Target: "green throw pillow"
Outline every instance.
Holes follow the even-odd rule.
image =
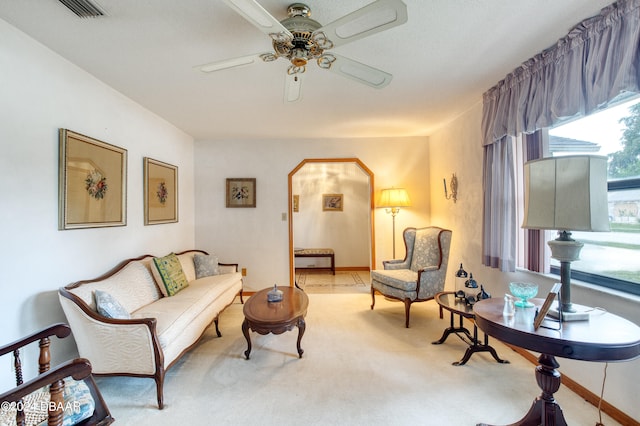
[[[173,253],[172,253],[164,257],[152,259],[162,283],[159,283],[162,291],[166,296],[172,296],[188,286],[188,282],[184,273],[178,257]]]

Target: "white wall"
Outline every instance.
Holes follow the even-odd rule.
[[[96,277],[110,269],[123,259],[149,253],[162,255],[171,251],[192,248],[194,243],[193,144],[192,138],[99,81],[6,23],[0,19],[0,146],[0,173],[2,177],[0,188],[0,256],[3,260],[0,307],[2,326],[0,341],[7,343],[54,322],[66,321],[57,297],[57,289],[74,281]],[[108,228],[58,231],[58,128],[67,128],[128,150],[127,203],[127,226]],[[147,156],[179,166],[179,222],[175,224],[143,226],[143,156]],[[76,352],[72,339],[53,343],[55,359],[66,359]],[[4,356],[0,368],[0,384],[11,383],[11,360]]]
[[[371,208],[369,175],[355,162],[311,162],[306,164],[292,176],[292,193],[299,196],[299,211],[292,214],[294,247],[303,248],[333,248],[335,255],[335,268],[363,267],[369,269],[371,260],[370,234],[371,230]],[[323,194],[343,194],[342,211],[323,211]],[[329,258],[295,258],[295,267],[330,267],[331,263]]]
[[[431,199],[431,216],[433,221],[453,230],[453,237],[447,288],[451,290],[455,289],[454,274],[459,264],[463,263],[466,271],[473,273],[475,279],[493,295],[499,297],[508,291],[508,282],[513,281],[537,282],[540,286],[539,295],[545,294],[558,279],[524,271],[505,273],[481,265],[482,209],[482,168],[481,127],[482,107],[479,102],[475,107],[430,137],[430,180],[434,189]],[[633,418],[640,419],[640,407],[637,403],[640,392],[640,358],[629,362],[615,363],[608,366],[604,399]],[[589,306],[599,306],[640,325],[640,298],[623,296],[609,292],[596,291],[593,286],[574,282],[572,286],[572,300],[576,303]],[[587,388],[596,395],[600,394],[602,384],[604,364],[579,361],[558,358],[561,372]],[[445,201],[442,186],[442,178],[448,178],[455,172],[458,179],[458,202]],[[540,390],[532,387],[532,399]]]
[[[288,212],[288,174],[305,159],[320,158],[357,158],[374,173],[374,191],[393,186],[404,186],[410,194],[413,206],[402,210],[396,218],[396,257],[405,256],[401,232],[406,226],[430,226],[429,207],[428,163],[429,159],[427,139],[422,137],[409,138],[379,138],[315,140],[270,140],[198,141],[195,146],[196,194],[196,246],[217,254],[222,261],[238,263],[248,269],[244,284],[247,291],[254,291],[277,283],[281,285],[289,283],[289,234],[288,221],[282,221],[281,214]],[[229,177],[255,177],[257,181],[257,208],[225,208],[225,180]],[[382,210],[376,210],[374,223],[376,267],[381,268],[381,261],[392,258],[391,231],[391,217]]]

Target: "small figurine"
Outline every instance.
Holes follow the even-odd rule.
[[[268,302],[277,302],[282,301],[283,297],[283,292],[277,289],[277,284],[274,284],[274,288],[267,293],[267,298]]]

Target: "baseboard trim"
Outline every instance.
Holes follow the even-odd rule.
[[[562,373],[562,384],[588,402],[597,408],[600,401],[600,396],[595,394],[566,375]],[[601,407],[601,411],[605,413],[620,424],[631,426],[640,426],[640,423],[617,408],[604,400],[602,400]],[[528,360],[534,365],[538,365],[538,360],[537,356],[525,349],[510,345],[507,344],[510,348]]]

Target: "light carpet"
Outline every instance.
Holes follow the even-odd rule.
[[[499,364],[487,353],[475,353],[465,366],[453,366],[452,362],[460,360],[466,348],[461,340],[452,335],[443,345],[432,345],[431,341],[438,340],[449,323],[448,316],[439,320],[437,304],[433,301],[412,305],[410,329],[404,328],[404,305],[377,296],[375,310],[370,310],[370,294],[310,294],[306,331],[302,339],[303,357],[299,359],[296,352],[297,329],[280,335],[251,333],[253,347],[250,360],[245,360],[246,341],[241,332],[242,304],[234,303],[220,317],[221,338],[216,337],[214,326],[209,328],[198,345],[189,352],[169,371],[165,380],[165,409],[157,410],[154,382],[150,379],[120,377],[98,378],[98,384],[117,424],[127,425],[474,425],[479,422],[506,424],[520,419],[529,409],[533,400],[540,392],[534,377],[534,365],[494,339],[489,339],[501,358],[508,359],[511,364]],[[556,395],[569,425],[594,425],[598,419],[597,409],[563,386]],[[603,423],[609,426],[618,424],[603,414]]]
[[[352,292],[362,293],[369,292],[370,284],[370,275],[368,271],[336,271],[335,275],[328,271],[302,271],[296,273],[296,282],[299,287],[310,293],[354,293]]]

